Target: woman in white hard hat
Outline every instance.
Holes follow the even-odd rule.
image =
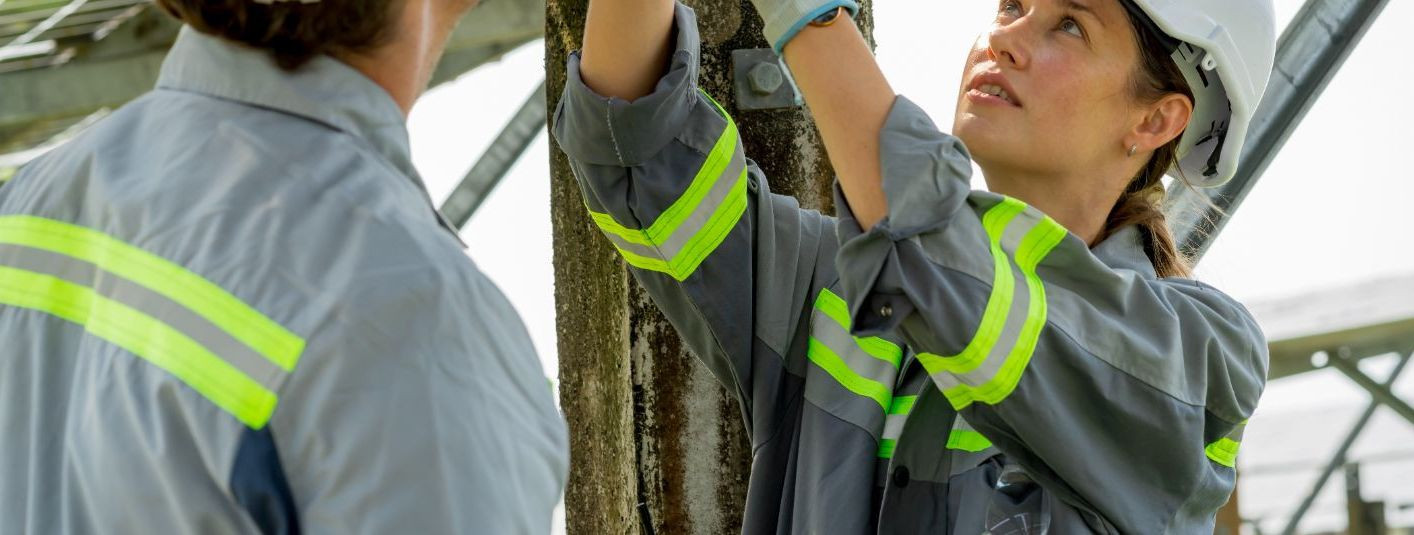
[[[1263,388],[1267,363],[1265,339],[1245,308],[1218,290],[1194,281],[1168,233],[1160,207],[1166,170],[1196,185],[1215,185],[1231,177],[1247,124],[1266,83],[1275,50],[1270,1],[1001,0],[994,22],[971,49],[962,79],[953,136],[939,132],[920,109],[892,91],[850,18],[850,0],[754,0],[769,42],[781,52],[803,92],[836,170],[838,219],[799,209],[793,199],[771,194],[763,173],[744,157],[732,117],[696,87],[698,40],[693,11],[670,1],[592,0],[582,54],[569,57],[567,86],[551,128],[572,164],[592,217],[698,356],[742,402],[755,456],[743,530],[752,533],[1038,533],[1043,532],[1212,533],[1215,513],[1231,492],[1240,433]],[[972,161],[981,168],[990,191],[968,191]]]

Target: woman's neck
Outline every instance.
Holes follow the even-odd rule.
[[[984,173],[984,177],[990,191],[1016,198],[1041,211],[1092,246],[1099,240],[1112,209],[1119,197],[1123,186],[1111,184],[1097,179],[1096,175],[1081,176],[1071,175],[1043,175],[1032,173],[1011,173],[995,171]]]

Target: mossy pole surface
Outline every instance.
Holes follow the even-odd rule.
[[[555,291],[562,405],[571,435],[571,470],[566,496],[567,530],[572,534],[677,533],[730,533],[739,531],[750,466],[750,446],[736,401],[686,349],[677,335],[589,219],[568,163],[552,138],[550,145]],[[807,208],[832,212],[831,169],[807,109],[792,109],[742,112],[736,109],[732,80],[731,50],[768,47],[760,35],[761,23],[749,2],[734,0],[687,0],[698,14],[702,43],[700,86],[735,116],[747,153],[767,172],[773,192],[795,196]],[[588,0],[546,0],[546,39],[547,109],[554,111],[563,88],[567,53],[580,47]],[[873,41],[870,1],[863,2],[858,24]]]

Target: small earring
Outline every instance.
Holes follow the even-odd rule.
[[[1133,157],[1135,154],[1137,150],[1137,144],[1133,144],[1128,150],[1128,154],[1127,157]]]

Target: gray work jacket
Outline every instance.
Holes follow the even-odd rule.
[[[0,189],[0,484],[0,530],[9,533],[546,533],[566,476],[566,432],[524,327],[500,291],[465,256],[453,229],[440,221],[411,163],[404,115],[388,94],[358,71],[325,56],[292,74],[277,69],[265,54],[184,28],[162,68],[158,87],[25,168]]]
[[[1212,533],[1216,511],[1232,491],[1237,443],[1264,385],[1267,359],[1264,337],[1243,306],[1209,286],[1189,280],[1157,278],[1132,226],[1092,248],[1045,215],[1017,200],[968,188],[970,158],[960,141],[938,131],[918,106],[899,96],[881,133],[882,169],[889,216],[863,233],[841,197],[839,220],[801,209],[790,197],[773,195],[763,174],[743,153],[733,119],[697,86],[698,36],[693,12],[678,5],[675,53],[654,92],[631,103],[594,94],[580,79],[578,54],[568,58],[568,81],[551,127],[582,188],[590,215],[696,354],[741,402],[754,456],[744,522],[746,533],[1036,533],[1042,524],[1053,533]]]

